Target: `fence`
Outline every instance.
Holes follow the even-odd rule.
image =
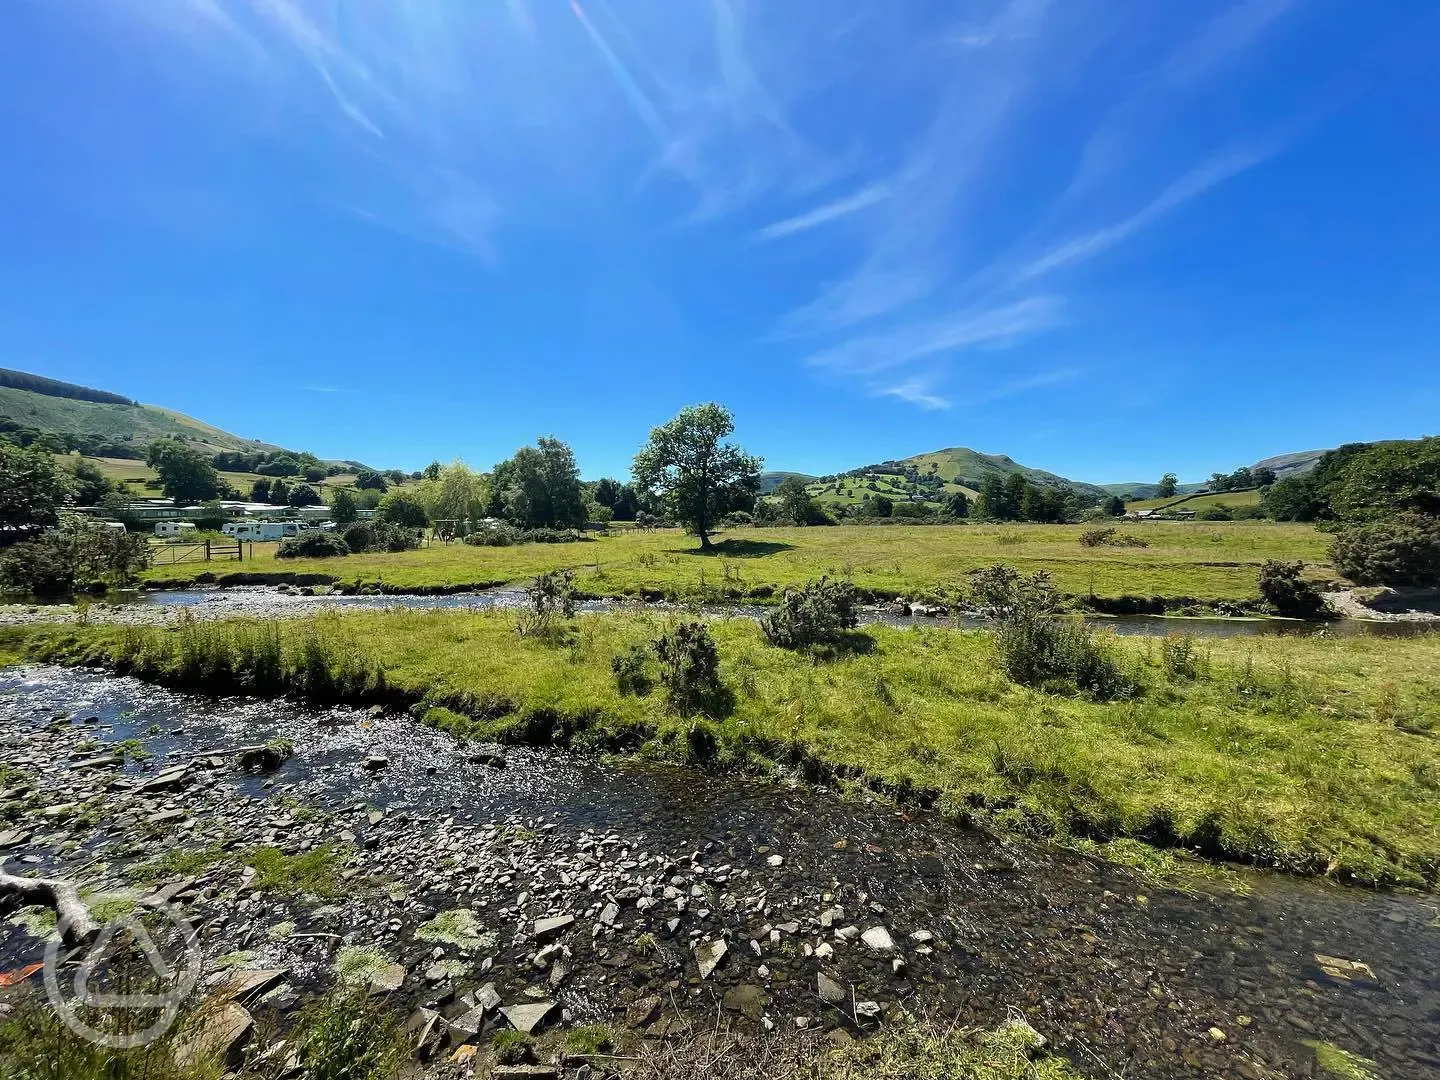
[[[223,543],[205,541],[196,543],[162,544],[152,545],[153,565],[159,566],[187,562],[205,562],[217,560],[233,560],[238,561],[244,558],[241,542]]]

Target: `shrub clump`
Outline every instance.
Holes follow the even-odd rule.
[[[574,618],[577,594],[572,570],[541,573],[525,591],[527,606],[520,611],[515,630],[522,636],[548,639],[556,636],[562,621]]]
[[[313,530],[281,541],[277,548],[275,557],[280,559],[308,557],[319,558],[345,556],[351,554],[351,548],[345,539],[335,533]]]
[[[856,592],[852,583],[823,578],[799,588],[786,588],[777,607],[762,618],[761,629],[771,646],[792,649],[838,643],[847,632],[858,625]]]
[[[1195,639],[1192,635],[1167,634],[1161,643],[1161,657],[1162,667],[1168,680],[1173,681],[1188,681],[1196,679],[1200,672],[1201,659],[1198,653]]]
[[[1137,686],[1120,669],[1107,645],[1082,622],[1060,614],[1060,598],[1046,570],[1023,576],[1009,566],[997,565],[972,573],[971,596],[975,608],[998,623],[996,641],[1003,670],[1012,681],[1028,686],[1044,688],[1058,685],[1072,687],[1102,699],[1124,697],[1136,692]]]
[[[1314,584],[1301,578],[1304,562],[1288,562],[1268,560],[1262,565],[1259,576],[1259,590],[1265,602],[1278,614],[1292,618],[1315,619],[1323,617],[1328,611],[1323,599]]]
[[[1083,546],[1090,547],[1105,546],[1128,547],[1148,547],[1148,542],[1142,538],[1124,534],[1120,534],[1114,527],[1103,527],[1086,530],[1079,538],[1079,543]]]
[[[523,529],[507,523],[499,523],[485,526],[465,536],[465,543],[474,546],[509,546],[530,543],[573,543],[587,539],[584,533],[577,529],[562,529],[543,527]]]
[[[651,651],[642,645],[632,645],[612,658],[612,669],[617,687],[622,694],[640,696],[648,694],[653,686],[648,664]]]
[[[33,539],[15,544],[0,554],[0,591],[23,593],[39,596],[58,596],[99,586],[127,583],[151,563],[151,550],[144,535],[100,526],[88,521],[68,519],[58,528]]]
[[[1331,545],[1331,559],[1337,570],[1347,578],[1360,585],[1415,586],[1440,586],[1440,519],[1421,515],[1404,515],[1390,520],[1352,526],[1338,533]]]
[[[670,710],[681,715],[705,712],[718,715],[728,710],[724,706],[728,695],[720,679],[718,650],[707,626],[703,622],[687,621],[678,624],[653,641],[653,647],[660,664],[660,680],[666,689]]]
[[[422,539],[422,530],[392,523],[372,520],[354,523],[347,527],[343,534],[344,539],[350,550],[355,553],[369,552],[392,553],[418,549]]]

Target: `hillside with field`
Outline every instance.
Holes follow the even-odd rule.
[[[1035,485],[1050,488],[1070,488],[1079,493],[1099,498],[1108,493],[1098,485],[1071,480],[1054,473],[1021,465],[1006,455],[985,454],[965,447],[953,447],[861,467],[847,472],[813,480],[807,486],[811,496],[824,505],[856,505],[868,497],[885,496],[894,500],[940,504],[949,495],[959,491],[974,499],[988,478],[1021,475]]]
[[[113,403],[57,396],[0,384],[0,420],[8,421],[7,430],[32,430],[38,434],[98,436],[98,441],[133,447],[141,457],[148,442],[165,437],[181,438],[211,452],[226,450],[275,450],[279,447],[261,441],[245,439],[180,413],[150,405]]]

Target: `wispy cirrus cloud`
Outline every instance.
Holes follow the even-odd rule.
[[[832,0],[655,4],[642,0],[512,0],[486,5],[464,0],[336,5],[294,0],[76,0],[101,6],[154,34],[166,57],[233,98],[228,138],[283,142],[303,160],[318,198],[390,233],[471,255],[501,273],[506,252],[537,232],[582,231],[604,253],[656,244],[708,248],[696,256],[745,280],[765,277],[772,310],[756,334],[823,376],[926,409],[962,399],[945,382],[962,371],[1006,388],[1062,371],[1046,356],[1027,356],[1006,373],[993,364],[1084,320],[1106,255],[1191,207],[1213,190],[1278,155],[1291,140],[1252,130],[1227,96],[1308,9],[1297,0],[1225,0],[1199,8],[1134,0],[961,0],[939,7],[858,0],[838,19]]]
[[[939,410],[951,408],[953,401],[934,393],[932,381],[922,378],[913,378],[894,385],[883,386],[876,391],[877,396],[892,397],[927,410]]]
[[[853,214],[882,202],[891,196],[891,189],[886,184],[872,184],[852,194],[831,201],[798,215],[771,223],[758,231],[757,236],[768,241],[806,231]]]
[[[1073,299],[1039,283],[1065,270],[1067,288],[1084,288],[1084,267],[1221,185],[1282,152],[1289,139],[1221,128],[1209,147],[1200,146],[1154,181],[1149,198],[1134,196],[1173,152],[1156,153],[1165,124],[1194,106],[1282,26],[1295,0],[1239,0],[1200,20],[1178,16],[1146,35],[1113,6],[1009,0],[980,18],[961,18],[942,40],[953,47],[930,118],[883,182],[892,197],[870,214],[851,269],[780,319],[778,338],[817,340],[806,361],[812,368],[837,373],[902,372],[921,364],[925,396],[941,397],[945,371],[967,357],[1019,345],[1082,315]],[[996,384],[997,396],[1047,387],[1073,370],[1050,365]],[[1078,167],[1070,172],[1054,146],[1067,140],[1079,147]],[[912,400],[891,390],[914,381],[903,378],[871,386],[878,395]],[[1016,215],[1012,185],[1034,209]],[[775,223],[774,227],[810,223],[803,215]],[[1133,67],[1117,76],[1113,68],[1118,55]],[[1041,171],[1020,163],[1039,155],[1046,165]],[[975,366],[985,379],[994,379],[989,363]],[[1079,110],[1071,100],[1083,89]]]
[[[1090,259],[1121,243],[1143,228],[1221,183],[1265,161],[1281,149],[1279,144],[1273,143],[1266,146],[1236,150],[1204,163],[1176,180],[1152,201],[1123,219],[1060,243],[1022,266],[1015,276],[1016,281],[1023,282]]]

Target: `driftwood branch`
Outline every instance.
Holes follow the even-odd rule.
[[[5,871],[5,859],[0,859],[0,898],[16,897],[22,906],[41,905],[48,907],[55,913],[59,924],[63,927],[63,941],[71,947],[87,944],[99,934],[101,927],[93,918],[88,907],[81,899],[74,885],[65,880],[16,876]]]

